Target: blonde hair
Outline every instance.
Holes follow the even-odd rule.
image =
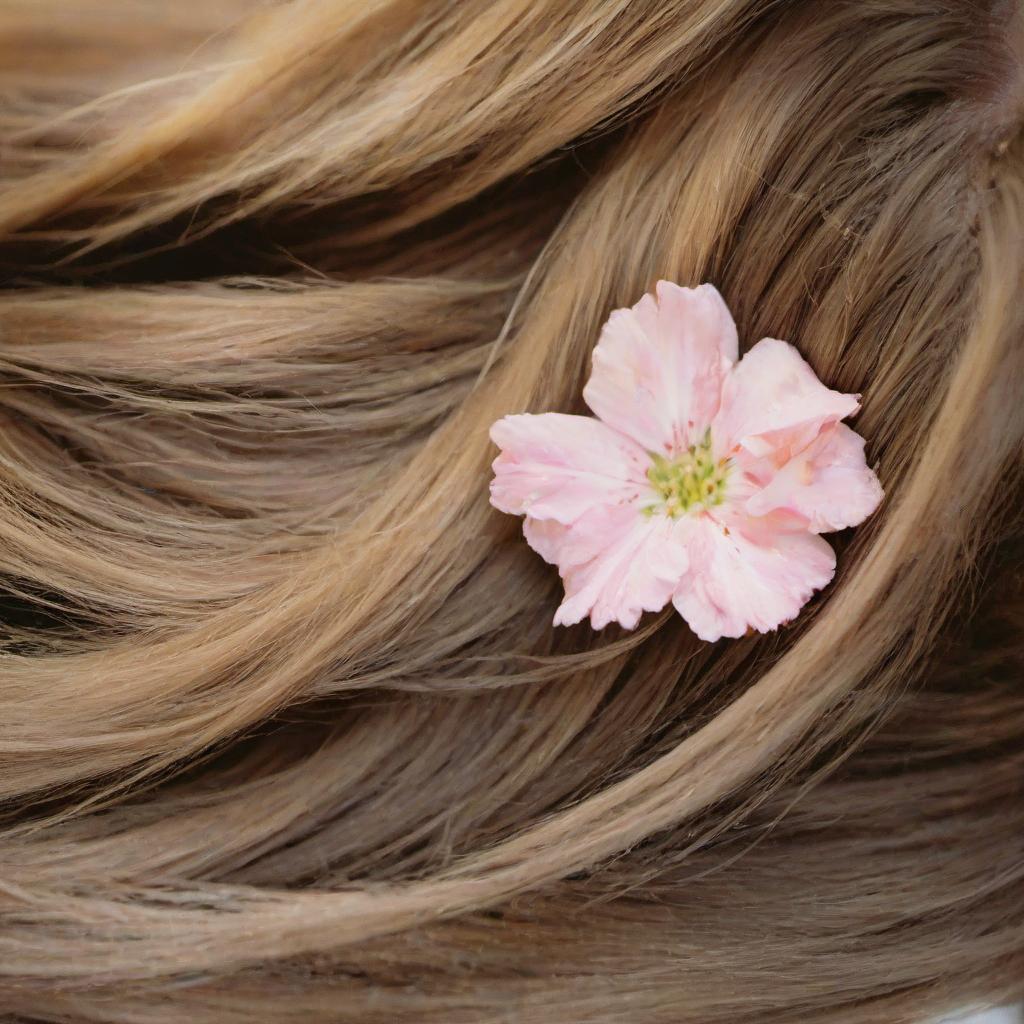
[[[0,546],[6,643],[0,676],[0,1013],[28,1022],[566,1022],[892,1022],[1024,990],[1024,830],[1020,466],[1024,364],[1018,299],[1024,262],[1024,164],[1019,11],[996,0],[293,0],[289,1],[3,0],[0,230],[7,281],[0,295]],[[576,410],[600,322],[660,278],[719,286],[747,337],[791,338],[829,386],[865,394],[858,423],[888,495],[882,511],[840,543],[838,580],[779,635],[703,645],[671,614],[648,617],[635,633],[551,628],[559,581],[488,505],[489,423],[511,411]]]

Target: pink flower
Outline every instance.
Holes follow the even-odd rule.
[[[573,625],[588,615],[595,630],[614,622],[632,630],[644,611],[660,611],[670,600],[700,638],[739,637],[751,628],[765,633],[794,618],[813,593],[830,582],[835,570],[835,552],[819,534],[858,524],[875,510],[884,493],[864,457],[864,439],[839,421],[859,410],[859,396],[828,390],[791,344],[766,337],[738,360],[737,330],[723,299],[711,284],[691,289],[663,281],[632,308],[615,310],[602,331],[583,398],[598,418],[555,413],[507,416],[493,425],[490,436],[501,452],[494,462],[490,502],[501,511],[525,516],[524,535],[533,549],[558,568],[566,591],[554,624]]]

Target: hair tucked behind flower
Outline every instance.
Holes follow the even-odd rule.
[[[0,666],[0,1017],[37,1022],[342,1024],[890,1022],[1020,993],[1024,976],[1024,837],[1020,453],[1024,425],[1019,294],[1024,256],[1021,17],[1003,0],[379,0],[220,1],[0,0],[0,256],[7,271],[0,297],[0,559],[5,647]],[[578,414],[600,325],[662,280],[715,283],[730,305],[744,354],[756,338],[787,338],[837,395],[864,395],[856,422],[887,500],[856,532],[831,534],[839,566],[834,582],[782,631],[705,645],[673,614],[648,615],[635,632],[551,627],[559,582],[488,502],[491,424],[512,412]],[[660,498],[679,501],[686,471],[672,463]]]

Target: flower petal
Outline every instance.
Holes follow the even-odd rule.
[[[747,529],[738,515],[728,525],[708,515],[686,517],[689,568],[680,581],[673,598],[675,607],[702,640],[714,641],[724,637],[740,637],[750,628],[765,633],[794,618],[813,593],[831,581],[835,567],[835,555],[828,543],[818,536],[802,531],[773,530],[770,519],[752,522]]]
[[[679,523],[663,516],[645,516],[636,508],[618,506],[594,509],[566,531],[557,554],[567,596],[555,614],[555,625],[573,625],[589,614],[593,628],[600,629],[615,621],[628,630],[635,628],[643,611],[658,611],[667,604],[687,564],[686,552],[680,541]]]
[[[524,536],[529,546],[547,562],[555,565],[559,565],[559,555],[571,528],[554,520],[546,520],[536,519],[527,515],[523,523],[523,530]]]
[[[830,390],[821,383],[813,370],[789,343],[766,337],[754,345],[731,371],[724,383],[721,406],[711,427],[716,457],[745,452],[757,458],[772,457],[778,468],[809,444],[824,427],[856,412],[859,406],[859,396]]]
[[[594,506],[633,500],[647,485],[645,474],[649,461],[645,453],[634,443],[593,418],[552,413],[540,415],[509,415],[492,425],[490,437],[503,450],[493,463],[494,477],[491,483],[491,503],[501,511],[513,514],[527,514],[536,519],[553,519],[569,525]]]
[[[715,287],[705,284],[693,290],[662,281],[657,284],[656,296],[646,295],[633,307],[612,312],[593,354],[593,371],[583,393],[587,405],[608,425],[629,436],[648,451],[660,453],[679,451],[700,438],[718,410],[723,379],[738,354],[736,327],[725,304]]]
[[[762,516],[781,509],[801,515],[808,522],[808,529],[815,533],[834,531],[859,524],[875,510],[883,497],[883,491],[875,474],[866,464],[863,438],[844,424],[838,423],[826,429],[800,453],[778,470],[763,489],[748,499],[744,508],[752,516]]]

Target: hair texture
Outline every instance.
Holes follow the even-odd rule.
[[[0,587],[0,1019],[37,1024],[684,1024],[889,1024],[1024,994],[1024,533],[1022,527],[1024,169],[1021,11],[994,0],[0,0]],[[766,334],[794,341],[828,386],[865,395],[857,425],[887,492],[881,511],[839,539],[837,580],[781,633],[704,645],[671,613],[647,617],[636,632],[551,627],[560,582],[488,503],[491,422],[510,411],[578,411],[591,351],[610,309],[632,303],[659,278],[720,288],[748,343]]]

